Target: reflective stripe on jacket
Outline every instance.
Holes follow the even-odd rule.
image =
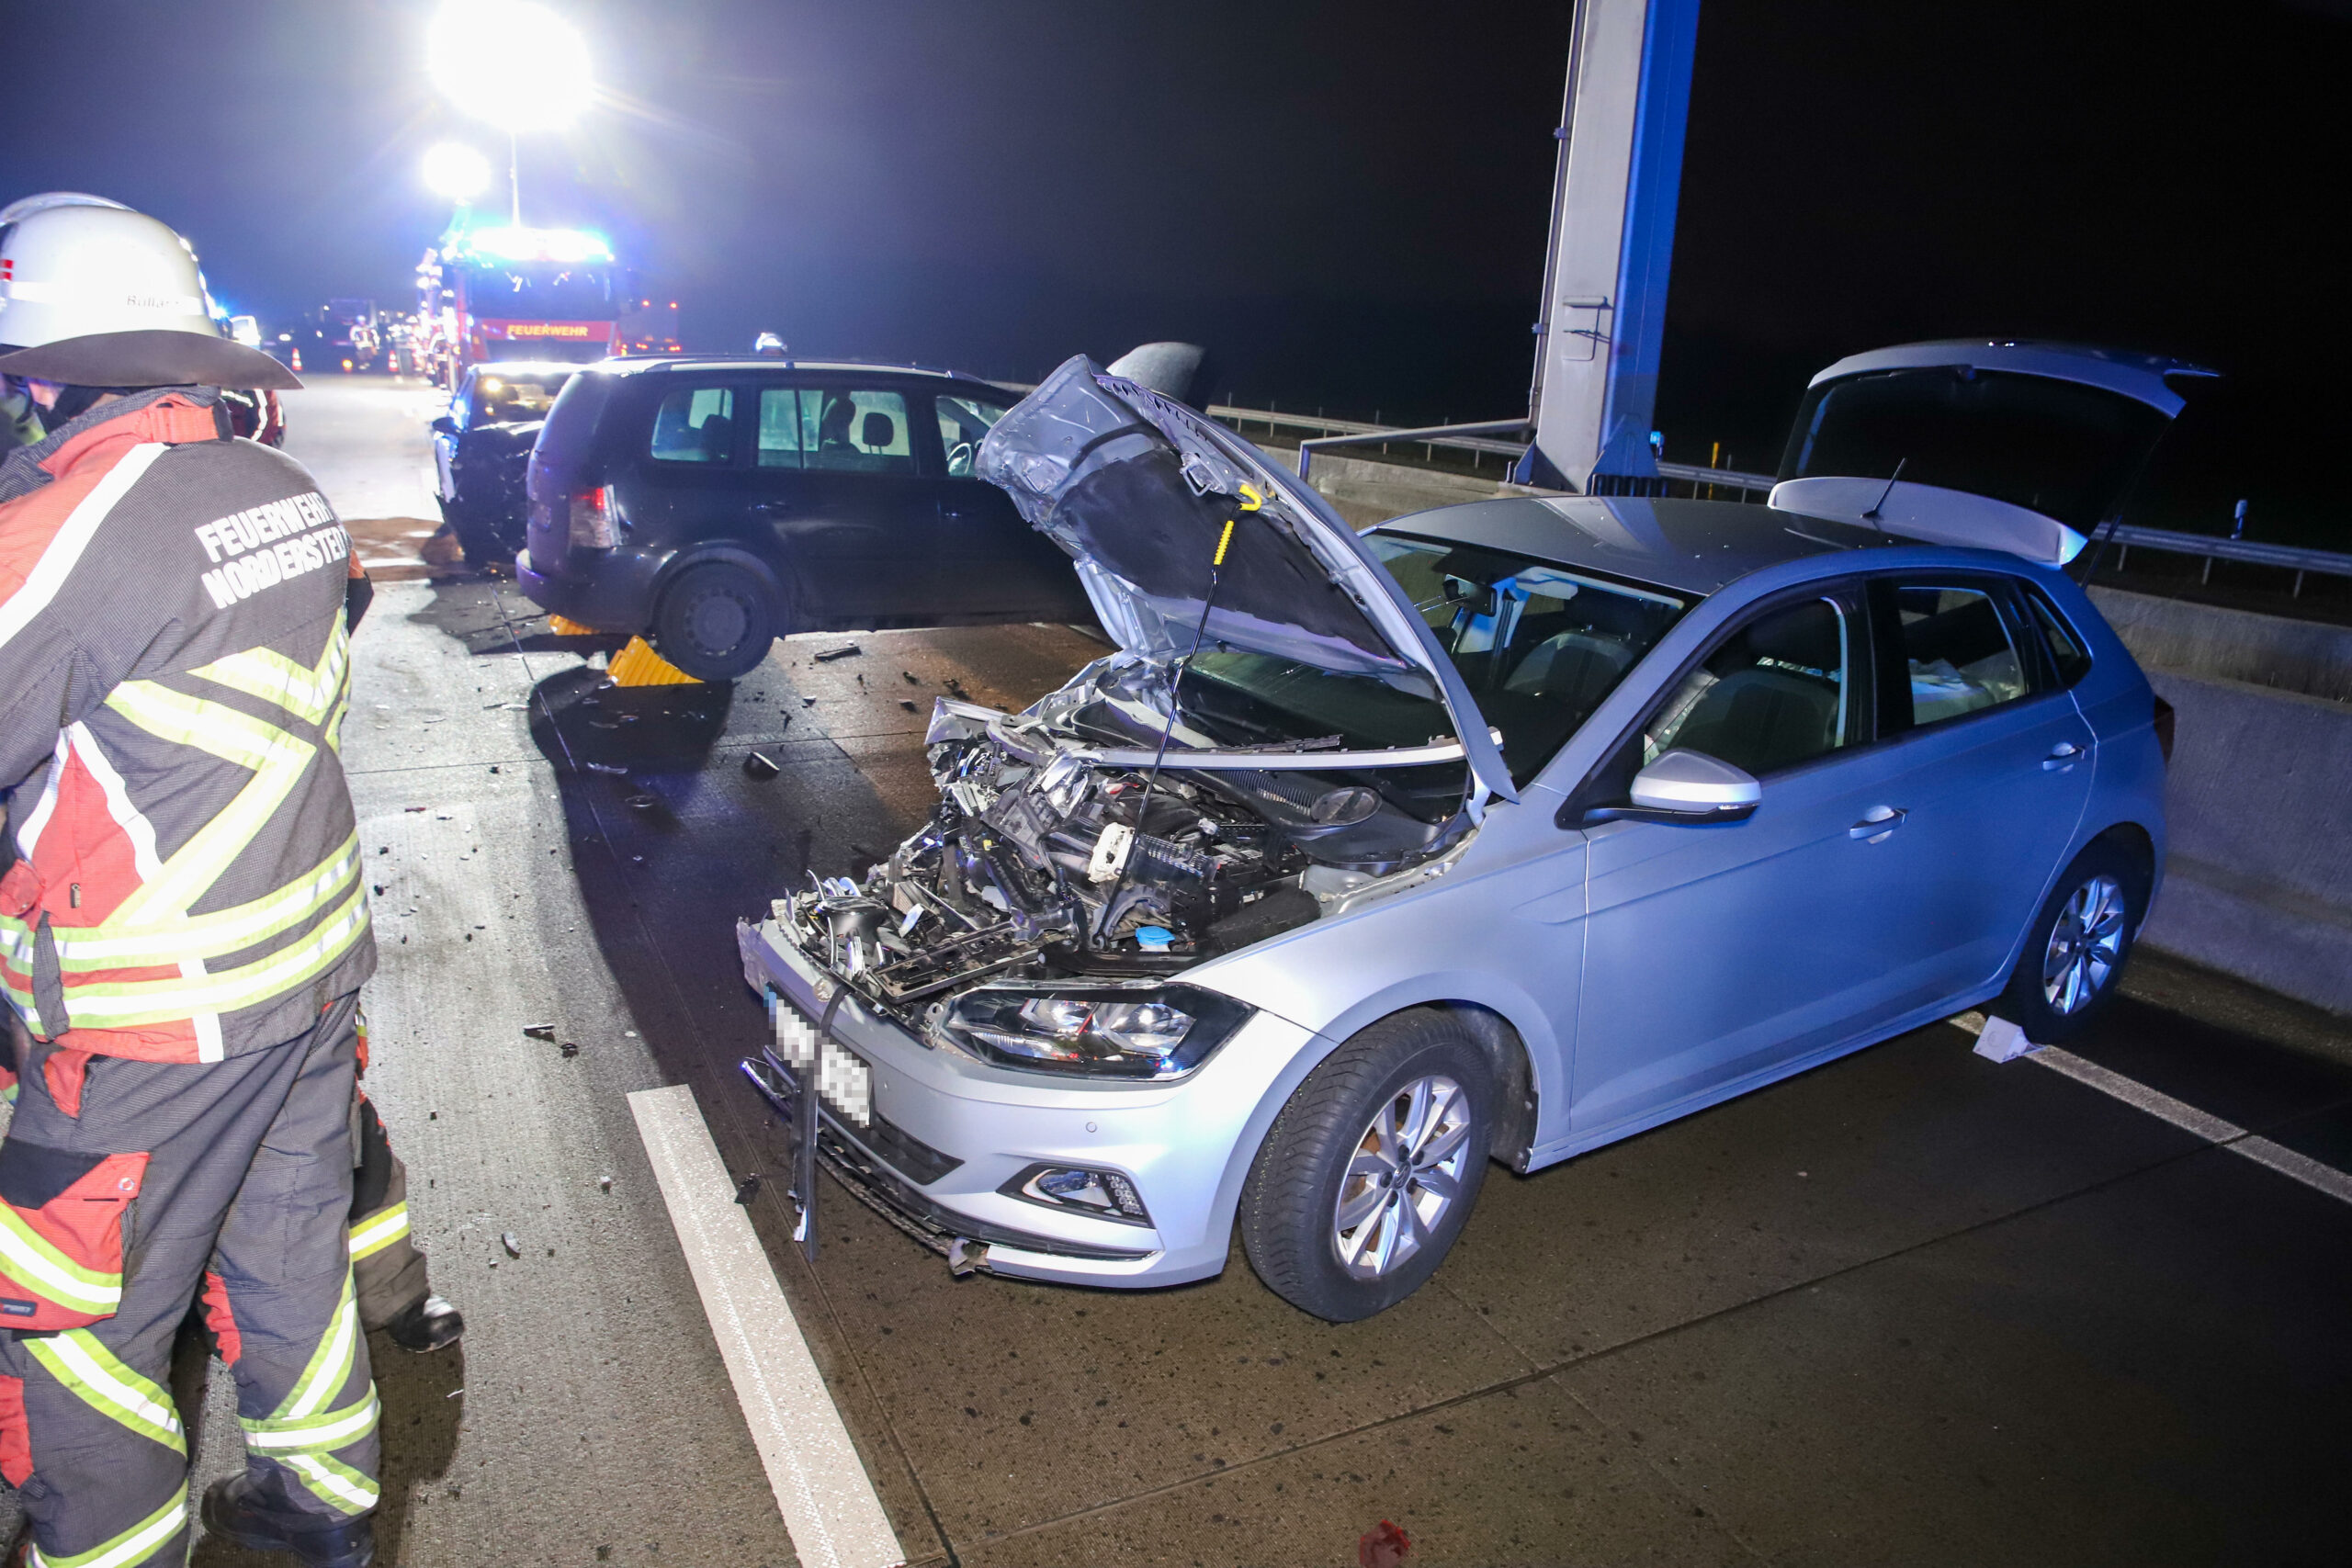
[[[279,452],[221,434],[209,389],[154,389],[95,409],[0,463],[0,786],[12,785],[0,896],[0,985],[36,1034],[84,1051],[157,1061],[208,1061],[293,1038],[373,970],[374,952],[350,802],[337,751],[350,680],[343,612],[349,539],[305,469]]]

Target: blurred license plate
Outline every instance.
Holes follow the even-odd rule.
[[[872,1069],[862,1058],[831,1040],[820,1039],[818,1030],[798,1010],[771,994],[771,1010],[779,1057],[792,1066],[802,1087],[813,1081],[821,1100],[836,1113],[864,1128],[872,1126]]]

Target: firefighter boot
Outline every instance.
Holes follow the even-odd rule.
[[[291,1552],[308,1568],[368,1568],[376,1559],[371,1517],[341,1522],[323,1522],[318,1515],[271,1506],[266,1493],[255,1487],[248,1474],[217,1480],[207,1488],[200,1511],[206,1532],[249,1551]]]
[[[422,1353],[435,1351],[459,1341],[465,1328],[461,1314],[453,1304],[437,1295],[428,1294],[400,1313],[386,1325],[386,1331],[393,1342],[408,1351]]]

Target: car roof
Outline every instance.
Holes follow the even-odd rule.
[[[1880,371],[1964,366],[1976,369],[2038,376],[2098,387],[2146,403],[2170,417],[2178,415],[2184,400],[2166,377],[2214,378],[2219,372],[2169,356],[2059,342],[2008,339],[1949,339],[1894,345],[1847,356],[1815,374],[1809,387],[1853,375]]]
[[[1917,542],[1849,525],[1746,502],[1651,498],[1525,495],[1476,501],[1388,519],[1374,530],[1495,548],[1572,568],[1580,567],[1677,592],[1705,596],[1745,576],[1785,561],[1852,549],[1913,545]]]
[[[599,367],[615,374],[638,374],[675,369],[741,371],[796,371],[886,373],[915,376],[994,386],[985,378],[949,369],[910,363],[896,363],[853,359],[813,359],[796,357],[752,355],[633,355],[604,362]]]

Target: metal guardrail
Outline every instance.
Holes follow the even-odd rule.
[[[1340,446],[1396,443],[1463,449],[1517,459],[1526,452],[1528,442],[1491,439],[1496,433],[1527,431],[1532,425],[1523,419],[1420,427],[1391,427],[1371,423],[1214,404],[1206,410],[1211,417],[1232,423],[1323,433],[1300,441],[1299,475],[1308,478],[1314,453]],[[2295,573],[2291,594],[2300,597],[2307,573],[2352,578],[2352,554],[2341,553],[2114,524],[2098,531],[2098,538],[2116,547],[2115,569],[2121,571],[2132,547],[2204,558],[2203,581],[2210,581],[2212,561],[2219,559],[2274,568]],[[1773,475],[1661,461],[1655,465],[1661,479],[1735,492],[1738,499],[1768,493],[1777,481]]]
[[[1528,429],[1528,421],[1521,418],[1478,423],[1397,428],[1369,426],[1352,432],[1301,440],[1299,447],[1298,472],[1301,479],[1307,479],[1315,453],[1336,446],[1398,442],[1504,452],[1515,458],[1524,453],[1527,444],[1476,440],[1494,434]]]
[[[1768,493],[1777,481],[1775,476],[1693,465],[1676,464],[1660,461],[1656,466],[1661,477],[1719,489],[1730,489],[1739,491],[1742,499],[1750,492]]]
[[[2131,547],[2201,557],[2206,560],[2200,581],[2210,582],[2212,563],[2216,558],[2291,570],[2295,575],[2290,596],[2299,597],[2307,573],[2352,578],[2352,555],[2321,550],[2114,524],[2098,531],[2098,538],[2117,547],[2116,570],[2123,570]]]
[[[1300,477],[1308,477],[1314,453],[1338,446],[1397,444],[1439,446],[1501,456],[1515,462],[1526,453],[1528,442],[1488,438],[1496,434],[1524,431],[1532,427],[1525,418],[1419,427],[1394,427],[1372,423],[1227,405],[1211,405],[1206,411],[1211,417],[1235,424],[1253,424],[1324,433],[1300,441]],[[1776,480],[1773,476],[1703,466],[1660,462],[1656,465],[1659,478],[1736,491],[1741,495],[1769,491]]]

